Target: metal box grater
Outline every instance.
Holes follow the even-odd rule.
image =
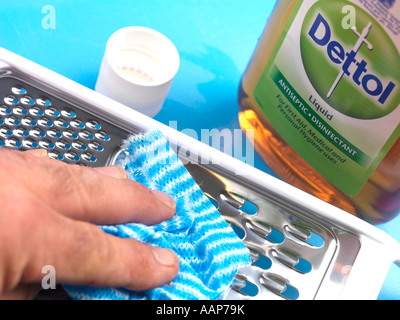
[[[224,295],[226,299],[376,299],[389,268],[394,261],[400,266],[400,244],[384,232],[351,215],[239,161],[112,100],[0,47],[0,146],[21,150],[36,148],[45,148],[52,159],[88,166],[101,166],[113,164],[121,149],[122,142],[130,135],[155,127],[160,129],[181,158],[197,183],[231,225],[251,252],[252,264],[239,270],[230,290]]]

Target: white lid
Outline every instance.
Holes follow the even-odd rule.
[[[107,43],[105,52],[96,85],[95,90],[117,101],[151,117],[154,117],[160,111],[171,85],[173,79],[178,70],[180,61],[178,51],[170,40],[159,32],[148,28],[132,26],[124,28],[117,31],[110,37]]]

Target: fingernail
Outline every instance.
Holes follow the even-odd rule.
[[[121,167],[119,166],[111,165],[113,166],[99,167],[94,168],[94,169],[102,174],[112,177],[117,178],[123,179],[127,178],[127,174],[125,170]]]
[[[175,265],[179,263],[179,259],[177,255],[171,250],[158,247],[150,247],[152,248],[152,252],[156,260],[161,264],[165,266],[171,266]]]
[[[48,156],[48,154],[46,150],[44,149],[32,149],[24,151],[25,152],[36,157],[43,158]]]
[[[176,207],[176,203],[175,202],[170,196],[163,192],[156,190],[152,190],[153,194],[157,197],[157,199],[169,207],[174,208]]]

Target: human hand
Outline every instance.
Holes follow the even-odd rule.
[[[179,267],[178,257],[170,250],[142,244],[132,239],[121,239],[105,233],[96,224],[117,224],[129,222],[136,222],[151,225],[170,219],[175,214],[175,202],[165,194],[158,191],[151,191],[142,185],[128,179],[124,170],[115,166],[96,168],[69,165],[56,160],[49,159],[45,150],[35,150],[23,152],[0,148],[0,299],[32,299],[40,288],[39,284],[44,276],[41,272],[43,266],[50,265],[55,268],[57,283],[80,285],[122,287],[132,290],[145,290],[157,287],[172,280],[177,274]]]

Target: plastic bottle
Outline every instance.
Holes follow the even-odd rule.
[[[372,223],[382,223],[392,219],[400,212],[400,56],[400,2],[392,0],[278,0],[241,81],[239,90],[240,122],[243,130],[254,129],[256,149],[278,177],[313,195]]]

